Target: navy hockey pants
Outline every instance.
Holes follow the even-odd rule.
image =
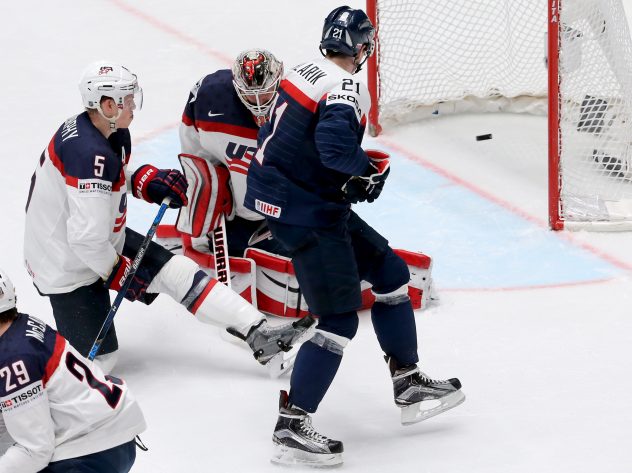
[[[87,357],[111,306],[109,289],[105,287],[102,280],[98,280],[87,286],[83,286],[67,293],[49,295],[58,332],[71,343],[82,355]],[[151,242],[138,270],[136,275],[144,279],[147,285],[151,282],[161,269],[171,258],[173,254],[156,243]],[[123,251],[123,255],[133,259],[142,243],[144,236],[128,228]],[[119,348],[114,325],[113,323],[98,353],[102,355],[114,352]],[[152,303],[158,294],[145,294],[140,300],[147,304]]]
[[[274,237],[285,246],[292,259],[297,279],[310,311],[319,317],[318,329],[349,339],[355,336],[359,322],[356,310],[361,307],[361,281],[365,280],[373,284],[373,291],[379,294],[388,294],[409,283],[410,276],[407,265],[388,245],[388,241],[352,211],[340,222],[329,227],[302,227],[285,224],[269,219],[268,225]],[[342,347],[337,348],[330,343],[315,338],[302,345],[297,357],[291,380],[290,402],[309,412],[314,412],[325,394],[334,377],[342,358]],[[395,304],[376,302],[372,309],[372,323],[382,350],[388,355],[393,357],[402,365],[409,365],[418,362],[416,329],[413,310],[409,299],[405,296]]]
[[[119,446],[103,451],[83,456],[50,463],[47,467],[38,473],[128,473],[133,466],[136,456],[136,445],[134,440]]]

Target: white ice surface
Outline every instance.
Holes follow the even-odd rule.
[[[379,202],[357,209],[396,246],[422,250],[433,256],[441,304],[417,316],[422,366],[433,377],[461,377],[468,400],[455,410],[413,427],[402,427],[392,399],[390,381],[367,316],[363,316],[358,335],[348,347],[339,373],[314,420],[320,432],[345,442],[345,471],[366,473],[391,471],[504,473],[627,472],[631,469],[632,376],[632,234],[552,233],[546,229],[546,123],[544,117],[492,116],[446,117],[389,130],[371,146],[387,148],[393,153],[393,173]],[[18,290],[20,309],[54,323],[48,301],[37,294],[22,266],[23,211],[31,175],[42,150],[63,120],[82,109],[76,85],[81,70],[91,61],[107,57],[125,64],[138,74],[145,93],[145,106],[131,127],[136,149],[132,166],[146,161],[177,167],[176,129],[189,88],[200,76],[225,66],[243,48],[258,46],[270,49],[289,66],[318,54],[316,47],[324,15],[340,3],[331,1],[205,2],[197,1],[103,0],[54,2],[25,0],[2,3],[0,37],[2,48],[0,141],[3,145],[0,179],[2,246],[0,265],[10,274]],[[142,437],[151,450],[138,456],[135,473],[280,471],[268,462],[279,389],[287,388],[288,380],[273,380],[242,350],[221,340],[215,329],[200,325],[177,304],[163,296],[151,306],[125,303],[116,318],[122,357],[116,373],[127,380],[141,403],[150,427]],[[128,225],[143,233],[157,208],[131,201]],[[491,141],[475,142],[475,134],[494,133]],[[362,1],[346,2],[360,8]]]

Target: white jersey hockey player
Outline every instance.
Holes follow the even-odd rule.
[[[143,239],[142,235],[126,227],[128,188],[136,198],[159,204],[166,198],[171,199],[171,207],[177,208],[187,204],[186,180],[179,170],[159,169],[147,164],[132,172],[127,169],[131,154],[131,140],[128,128],[134,118],[134,110],[142,107],[142,93],[136,76],[123,66],[103,61],[88,66],[82,77],[79,86],[86,111],[65,121],[41,155],[32,179],[26,210],[24,250],[26,267],[40,293],[49,297],[59,332],[83,355],[87,356],[110,307],[109,290],[120,290]],[[267,326],[264,316],[235,293],[201,270],[195,262],[185,256],[173,254],[152,242],[125,295],[127,299],[149,304],[161,293],[166,293],[187,308],[200,321],[231,329],[245,338],[260,362],[265,364],[276,354],[292,345],[307,327],[289,324],[273,330]],[[113,326],[101,346],[101,360],[110,366],[118,345]]]
[[[0,397],[1,423],[15,443],[0,457],[0,473],[58,473],[72,471],[89,471],[97,473],[127,473],[135,460],[135,437],[145,429],[143,414],[124,381],[104,374],[101,370],[83,357],[58,333],[39,319],[17,312],[14,287],[6,274],[0,269]]]
[[[252,246],[274,253],[284,252],[273,240],[264,239],[254,245],[248,243],[251,236],[263,224],[263,218],[243,205],[246,188],[246,179],[251,160],[257,148],[257,137],[260,126],[265,123],[283,73],[283,65],[271,52],[261,49],[251,49],[239,54],[231,69],[219,70],[200,79],[190,91],[180,124],[181,161],[189,182],[189,194],[191,205],[181,209],[178,221],[178,230],[195,237],[203,237],[218,225],[220,213],[228,218],[226,225],[228,253],[232,256],[242,257],[247,247]],[[200,184],[200,167],[212,177],[207,187],[218,188],[205,194],[206,187]]]

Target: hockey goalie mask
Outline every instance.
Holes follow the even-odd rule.
[[[259,126],[265,123],[267,115],[273,103],[283,72],[283,65],[271,52],[261,49],[255,49],[241,52],[232,66],[233,84],[240,99],[255,117]]]
[[[108,97],[114,100],[119,110],[118,115],[107,119],[113,124],[121,115],[123,108],[142,110],[143,93],[138,83],[137,76],[124,67],[105,61],[100,61],[90,65],[84,72],[79,83],[79,87],[84,107],[88,109],[96,109],[104,117],[100,104],[102,97]]]
[[[7,311],[16,307],[16,296],[14,287],[11,281],[8,277],[6,273],[0,268],[0,313]]]

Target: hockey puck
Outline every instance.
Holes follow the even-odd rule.
[[[481,135],[477,135],[476,137],[476,141],[480,141],[492,139],[492,134],[483,134]]]

